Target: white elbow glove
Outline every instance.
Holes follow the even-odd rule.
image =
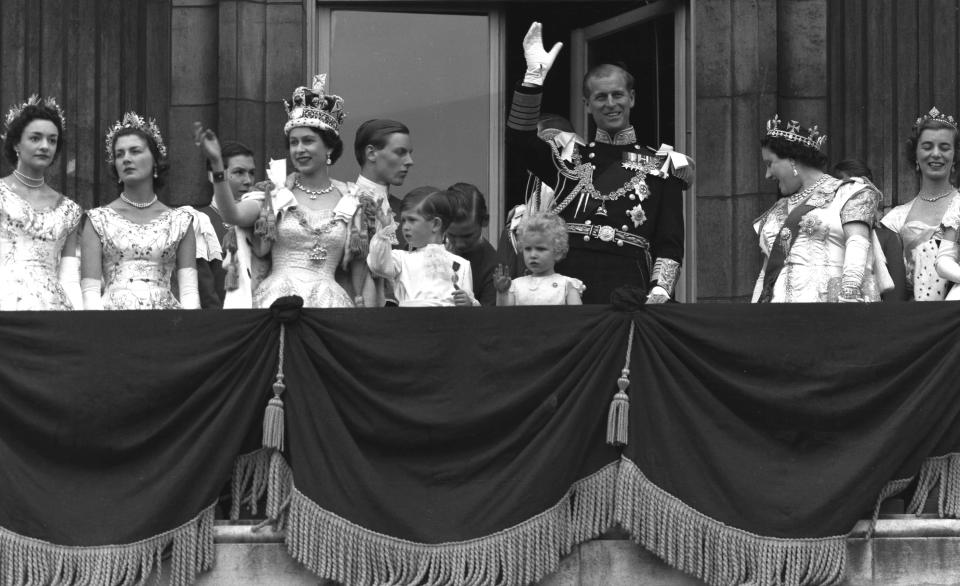
[[[177,277],[179,288],[181,306],[185,309],[201,309],[198,285],[198,273],[196,268],[189,267],[187,268],[180,268],[177,273]]]
[[[526,69],[523,82],[538,86],[542,86],[549,70],[562,47],[562,43],[556,43],[549,52],[545,50],[542,37],[542,24],[534,21],[523,39],[523,46],[526,63]]]
[[[83,309],[84,305],[80,283],[80,261],[78,257],[74,256],[61,256],[58,272],[58,280],[67,298],[74,309],[79,310]]]
[[[940,243],[935,265],[937,273],[940,277],[947,279],[953,282],[960,282],[960,265],[957,260],[960,249],[957,242],[946,240],[942,240]]]
[[[85,310],[104,310],[101,293],[101,280],[92,278],[83,278],[80,282],[82,297],[82,305]]]
[[[870,248],[870,240],[866,237],[859,234],[853,234],[846,241],[839,302],[853,302],[860,301],[862,296],[862,285]]]

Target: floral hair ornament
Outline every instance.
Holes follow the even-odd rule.
[[[63,111],[54,98],[50,97],[43,99],[37,94],[33,94],[24,102],[18,105],[12,106],[7,113],[5,118],[3,131],[0,135],[0,139],[5,139],[10,127],[13,123],[23,112],[28,106],[43,106],[55,112],[59,119],[62,126],[66,124],[66,119]]]
[[[146,119],[133,111],[124,114],[123,118],[115,123],[107,132],[105,142],[107,158],[107,163],[112,164],[114,161],[114,147],[117,136],[121,131],[128,129],[135,129],[140,131],[151,137],[155,143],[162,158],[167,158],[167,151],[162,138],[158,124],[153,118]]]
[[[331,130],[338,135],[345,116],[343,108],[343,99],[336,95],[325,94],[326,74],[318,74],[313,77],[312,87],[301,86],[294,90],[291,103],[284,100],[284,105],[289,119],[284,128],[284,133],[288,135],[293,128],[304,126],[322,129]]]
[[[816,150],[821,150],[824,143],[826,142],[827,136],[821,133],[817,125],[808,128],[806,132],[802,132],[799,123],[793,120],[788,123],[785,128],[781,128],[781,121],[776,113],[773,118],[767,121],[767,136],[783,138],[789,141],[798,143]]]
[[[941,122],[950,126],[955,130],[959,129],[953,116],[941,113],[936,106],[933,106],[930,111],[922,116],[917,118],[914,127],[915,134],[919,132],[922,126],[927,122],[931,120]]]

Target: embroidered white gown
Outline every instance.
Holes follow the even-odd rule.
[[[355,307],[351,297],[336,280],[335,273],[344,256],[348,232],[348,224],[351,214],[340,213],[347,208],[339,206],[333,210],[310,210],[306,208],[291,206],[282,211],[277,226],[277,240],[271,246],[271,267],[269,275],[263,279],[253,294],[253,307],[268,307],[277,299],[284,296],[297,295],[303,299],[305,307],[329,308]]]
[[[58,280],[58,270],[62,249],[67,236],[77,227],[82,216],[82,210],[76,203],[64,196],[55,207],[37,210],[15,193],[4,183],[0,181],[0,310],[74,310]]]
[[[840,180],[830,178],[812,193],[807,203],[815,207],[801,218],[796,238],[788,247],[787,255],[782,269],[774,285],[772,302],[837,302],[840,294],[845,248],[844,223],[852,221],[865,222],[871,229],[875,225],[880,194],[871,185],[859,180],[852,180],[842,184]],[[754,290],[753,301],[757,302],[763,289],[764,274],[771,251],[792,207],[788,207],[788,198],[782,198],[754,223],[765,260]],[[861,284],[861,293],[863,301],[880,301],[880,293],[874,273],[872,247]]]
[[[171,290],[171,278],[176,265],[177,248],[183,237],[189,233],[193,218],[193,211],[185,207],[169,209],[153,220],[145,224],[138,224],[130,221],[111,208],[100,207],[87,211],[89,221],[101,240],[104,289],[102,297],[104,309],[110,310],[163,309],[178,309],[182,307]]]

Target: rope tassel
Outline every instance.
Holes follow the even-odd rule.
[[[629,396],[626,391],[630,383],[629,377],[630,373],[630,361],[635,330],[635,323],[631,322],[631,328],[629,333],[626,353],[625,364],[617,381],[618,390],[612,399],[608,414],[607,429],[607,443],[616,446],[623,446],[628,444],[629,432],[629,411],[630,403]]]
[[[284,405],[282,397],[285,389],[283,369],[285,338],[285,325],[281,324],[279,343],[278,369],[275,381],[272,386],[274,395],[269,401],[265,411],[263,424],[262,445],[266,448],[273,448],[284,451]]]

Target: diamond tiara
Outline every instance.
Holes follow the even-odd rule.
[[[105,145],[106,146],[107,162],[111,164],[114,162],[114,145],[118,134],[121,130],[132,128],[142,131],[153,139],[162,158],[166,158],[167,152],[160,132],[159,127],[154,119],[146,119],[133,111],[124,114],[123,118],[117,122],[107,131]]]
[[[827,138],[828,137],[820,132],[817,125],[807,129],[807,133],[802,133],[798,122],[793,120],[788,123],[785,128],[781,128],[781,121],[776,113],[773,118],[767,121],[767,136],[783,138],[792,142],[796,142],[817,150],[821,149]]]
[[[23,112],[28,106],[43,106],[54,111],[59,118],[62,126],[66,125],[66,119],[63,111],[54,98],[50,97],[43,99],[37,94],[33,94],[24,102],[18,105],[12,106],[6,115],[2,137],[4,138],[11,125]]]
[[[953,116],[941,113],[936,106],[933,106],[930,111],[917,119],[914,126],[915,133],[919,132],[920,128],[928,121],[932,120],[944,123],[950,126],[955,130],[957,130],[957,124]]]

